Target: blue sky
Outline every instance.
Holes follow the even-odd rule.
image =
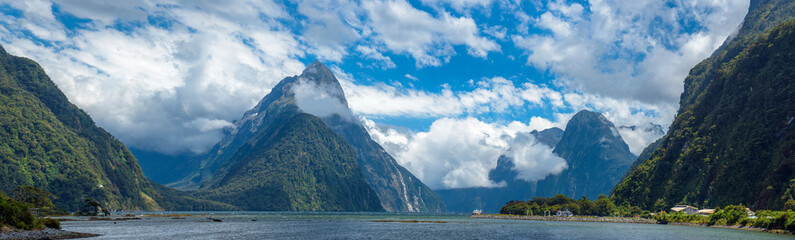
[[[676,111],[683,80],[690,68],[709,55],[738,27],[748,8],[748,1],[721,0],[671,1],[648,0],[538,1],[484,0],[296,1],[109,1],[0,1],[0,42],[10,54],[28,57],[40,63],[71,101],[87,111],[98,124],[132,147],[170,154],[195,154],[205,152],[222,137],[222,128],[229,127],[284,77],[300,74],[303,68],[316,59],[329,66],[341,81],[352,110],[377,140],[401,163],[433,188],[495,186],[485,176],[500,154],[523,152],[527,181],[560,171],[561,165],[544,149],[517,151],[519,135],[537,129],[564,127],[571,115],[583,108],[601,112],[617,126],[640,126],[634,130],[620,127],[621,135],[636,154],[662,134],[650,127],[653,123],[667,128]]]

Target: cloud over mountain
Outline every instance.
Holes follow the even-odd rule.
[[[99,125],[132,147],[170,154],[207,151],[244,111],[255,105],[282,78],[298,74],[308,62],[318,59],[327,64],[339,78],[353,116],[368,119],[381,128],[369,128],[371,135],[383,135],[378,142],[419,175],[426,174],[437,187],[493,185],[477,167],[493,167],[492,155],[514,149],[512,153],[538,156],[524,166],[529,179],[556,171],[556,159],[543,157],[546,150],[511,148],[520,141],[519,131],[564,126],[573,113],[582,109],[598,110],[618,126],[668,125],[674,116],[685,72],[717,47],[738,25],[747,8],[747,2],[702,0],[685,2],[599,0],[572,2],[560,0],[533,2],[480,0],[366,1],[331,0],[313,1],[127,1],[123,2],[42,0],[22,1],[0,0],[0,41],[10,53],[37,60],[70,100],[88,112]],[[321,85],[296,88],[300,108],[318,115],[342,113]],[[637,129],[619,129],[635,155],[658,136]],[[443,157],[456,143],[485,159],[457,158],[442,166],[427,159],[430,155]],[[474,141],[462,141],[451,136],[463,126],[486,130],[467,133]],[[532,163],[550,167],[533,172]],[[437,144],[438,149],[425,148],[418,143]],[[445,169],[430,172],[431,166]]]

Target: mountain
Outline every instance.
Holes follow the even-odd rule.
[[[498,159],[497,167],[489,172],[489,180],[499,183],[504,182],[505,186],[492,188],[480,187],[449,189],[441,189],[436,191],[443,199],[449,212],[468,213],[476,209],[482,210],[485,213],[499,213],[500,208],[507,202],[513,200],[525,200],[534,197],[535,189],[535,182],[529,182],[522,180],[516,179],[518,172],[513,169],[514,164],[512,159],[502,154]]]
[[[365,181],[376,193],[383,209],[387,211],[404,212],[443,212],[447,210],[438,195],[396,162],[383,148],[370,138],[364,127],[360,125],[350,112],[342,89],[337,79],[327,67],[316,61],[305,69],[300,76],[287,77],[280,82],[253,108],[245,113],[242,119],[235,122],[235,129],[228,134],[201,160],[200,169],[184,180],[170,185],[184,189],[212,190],[223,186],[226,172],[235,172],[235,166],[243,166],[244,157],[253,149],[243,147],[255,139],[273,135],[268,129],[274,129],[287,123],[294,117],[302,113],[308,113],[321,119],[325,127],[330,128],[336,136],[340,137],[352,148],[361,174]],[[311,138],[307,138],[295,144],[307,144]]]
[[[222,166],[215,174],[207,198],[228,203],[249,210],[330,211],[383,211],[378,197],[373,189],[365,182],[356,159],[356,155],[352,147],[325,125],[322,120],[310,114],[300,113],[291,117],[281,124],[274,124],[259,132],[237,150],[231,159],[235,159],[233,164]]]
[[[627,171],[630,165],[635,158],[613,124],[599,113],[584,110],[574,115],[568,123],[565,131],[558,128],[552,128],[541,131],[531,131],[537,142],[553,148],[553,153],[566,160],[569,167],[558,175],[551,175],[540,181],[532,182],[516,179],[518,173],[514,168],[513,159],[504,155],[499,157],[496,168],[489,171],[489,179],[496,183],[504,183],[504,187],[486,188],[485,187],[436,190],[444,200],[450,212],[468,212],[478,208],[487,213],[499,213],[500,207],[510,200],[527,200],[537,196],[548,197],[561,193],[573,198],[584,196],[595,200],[599,194],[609,194],[613,187]]]
[[[729,39],[711,56],[694,67],[685,80],[685,88],[680,101],[680,108],[668,132],[648,160],[638,166],[616,187],[613,196],[617,203],[626,203],[646,209],[682,204],[709,207],[743,204],[754,209],[781,209],[785,201],[792,198],[795,191],[795,102],[795,49],[795,2],[779,0],[751,1],[751,7],[737,34]]]
[[[562,129],[555,127],[547,129],[541,131],[533,130],[531,133],[536,139],[539,142],[553,148],[556,146],[562,137],[564,132]]]
[[[661,145],[663,139],[661,138],[660,138],[645,148],[644,149],[638,157],[632,164],[622,179],[624,178],[633,172],[636,167],[643,163],[644,163],[651,158],[652,153]]]
[[[556,194],[563,194],[572,198],[577,198],[584,196],[594,200],[600,194],[608,194],[625,173],[636,158],[630,151],[627,145],[623,140],[615,126],[600,113],[583,110],[574,115],[567,125],[560,140],[555,147],[553,153],[566,160],[569,167],[558,175],[551,175],[538,182],[536,196],[550,197]]]
[[[185,154],[169,155],[153,151],[149,151],[133,147],[129,147],[130,152],[136,157],[141,168],[148,179],[161,184],[166,184],[181,180],[184,177],[198,170],[197,157],[195,154]]]
[[[90,116],[69,101],[37,63],[29,59],[9,55],[4,49],[0,46],[0,190],[10,194],[17,186],[28,185],[49,191],[57,196],[54,202],[56,206],[62,209],[73,211],[83,206],[83,199],[90,198],[97,200],[110,209],[141,210],[157,210],[162,208],[156,200],[160,198],[157,192],[144,175],[135,158],[124,145],[103,129],[95,125]]]

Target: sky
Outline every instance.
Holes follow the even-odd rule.
[[[172,155],[203,154],[223,137],[223,131],[268,93],[283,77],[297,75],[316,59],[329,66],[340,81],[353,115],[394,158],[433,189],[500,186],[488,179],[488,171],[494,168],[499,155],[513,155],[522,180],[534,181],[567,168],[564,161],[551,154],[551,149],[534,143],[527,132],[554,127],[564,128],[570,117],[582,108],[600,112],[616,125],[633,153],[639,154],[643,148],[664,134],[653,127],[657,124],[666,131],[678,109],[678,102],[688,70],[705,58],[737,30],[748,8],[749,1],[727,0],[662,1],[658,0],[527,1],[495,0],[280,1],[276,0],[191,1],[171,0],[116,1],[94,0],[0,0],[0,43],[11,54],[36,60],[72,102],[89,113],[98,125],[106,129],[130,147]]]

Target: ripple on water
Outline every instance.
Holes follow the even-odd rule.
[[[493,219],[471,219],[466,216],[444,215],[390,214],[332,213],[328,214],[308,213],[296,213],[217,212],[213,213],[164,213],[162,217],[143,217],[139,220],[117,221],[68,221],[62,223],[63,230],[101,234],[97,239],[261,239],[266,238],[291,239],[490,239],[678,239],[791,239],[791,236],[741,230],[646,224],[596,223],[574,222],[549,222]],[[221,222],[208,221],[208,217],[220,219]],[[182,214],[174,218],[173,214]]]

